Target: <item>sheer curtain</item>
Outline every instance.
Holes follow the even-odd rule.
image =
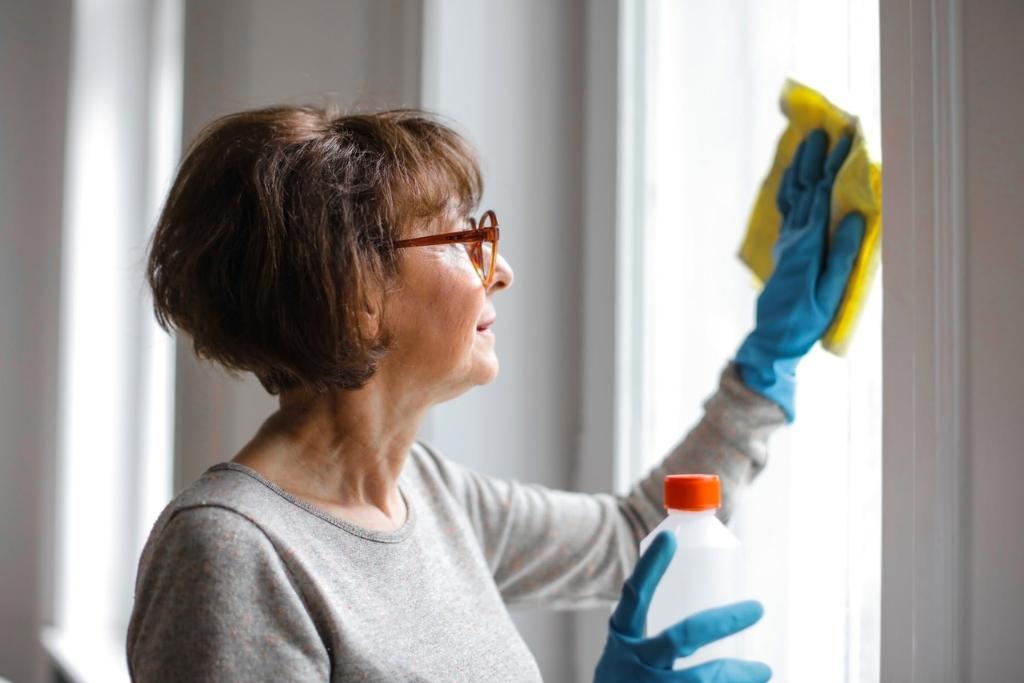
[[[861,118],[869,143],[879,142],[879,65],[877,4],[854,0],[658,1],[633,5],[642,87],[636,124],[641,145],[635,156],[635,235],[642,265],[635,274],[640,332],[636,349],[640,402],[631,440],[644,459],[633,463],[636,476],[659,459],[699,417],[703,400],[716,385],[718,373],[752,325],[756,289],[735,256],[752,202],[786,122],[776,104],[785,77],[792,77],[818,89]],[[745,639],[745,655],[770,663],[778,681],[878,681],[879,628],[881,397],[881,330],[880,287],[876,286],[847,359],[835,358],[816,347],[800,366],[796,423],[773,438],[769,466],[745,496],[731,525],[745,547],[744,593],[765,603],[766,617]]]

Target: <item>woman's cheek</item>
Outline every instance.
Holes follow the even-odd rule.
[[[480,279],[467,255],[463,253],[460,258],[455,260],[445,279],[445,286],[442,295],[450,310],[447,319],[451,321],[460,329],[467,329],[475,333],[477,322],[483,308],[484,292]]]

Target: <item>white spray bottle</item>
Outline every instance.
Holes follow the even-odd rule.
[[[716,511],[721,505],[720,479],[715,475],[686,474],[666,476],[664,486],[664,502],[668,515],[642,542],[640,548],[642,554],[660,532],[667,530],[674,534],[677,544],[676,553],[653,595],[647,618],[646,633],[648,638],[699,611],[739,601],[738,590],[742,557],[740,541],[716,517]],[[689,657],[677,659],[675,669],[681,669],[714,659],[738,656],[738,636],[734,635],[701,648]]]

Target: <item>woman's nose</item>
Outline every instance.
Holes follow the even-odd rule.
[[[492,292],[506,289],[512,285],[514,278],[514,273],[512,267],[504,257],[499,253],[497,256],[496,261],[494,277],[489,288]]]

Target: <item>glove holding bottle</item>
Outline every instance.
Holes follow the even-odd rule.
[[[594,683],[620,683],[624,681],[635,683],[763,683],[771,679],[771,669],[763,663],[736,659],[718,659],[678,670],[672,668],[678,658],[691,656],[701,648],[744,629],[757,622],[763,614],[763,607],[756,601],[746,601],[702,611],[672,625],[656,634],[645,634],[648,613],[655,590],[672,561],[677,546],[675,534],[668,530],[658,533],[640,558],[632,574],[624,585],[621,598],[609,622],[609,632],[604,651],[595,671]]]

